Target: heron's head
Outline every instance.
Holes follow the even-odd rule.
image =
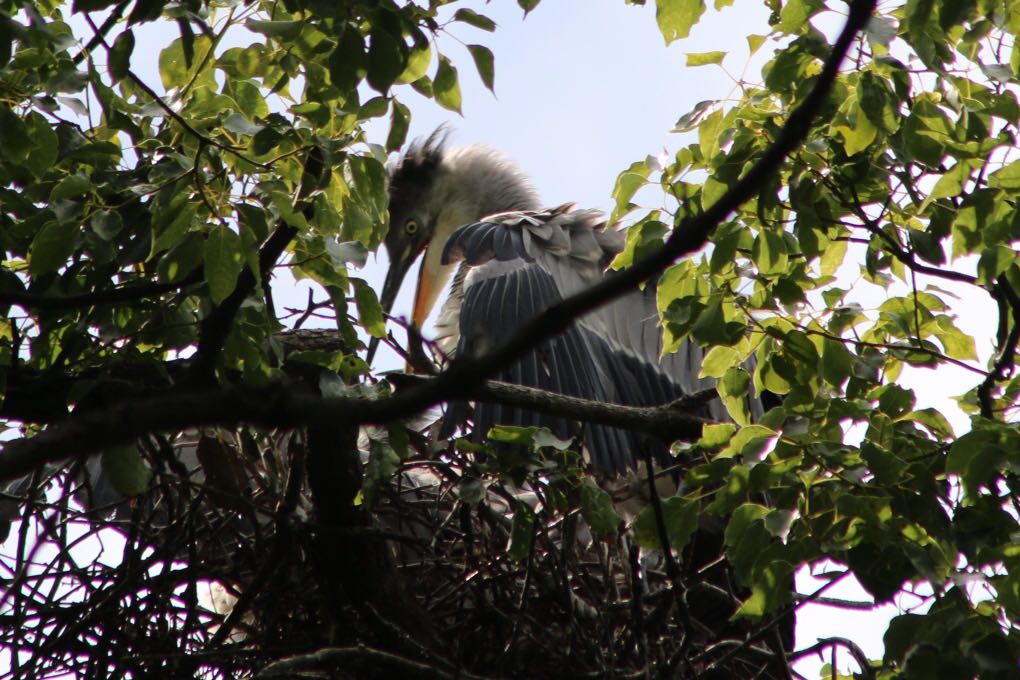
[[[389,207],[390,223],[384,243],[391,263],[380,298],[385,313],[390,313],[402,283],[415,260],[424,252],[424,257],[419,273],[412,314],[412,322],[421,328],[434,306],[455,265],[442,263],[442,252],[447,239],[458,227],[497,212],[538,209],[537,195],[526,176],[499,151],[485,146],[470,146],[446,149],[446,128],[440,127],[427,138],[413,143],[391,167],[389,175]],[[371,344],[369,354],[371,360],[375,343]]]
[[[384,242],[390,262],[380,302],[386,312],[390,312],[404,278],[414,262],[429,246],[437,232],[437,225],[442,208],[439,197],[447,192],[443,189],[443,168],[445,133],[441,127],[425,140],[416,142],[407,151],[391,168],[388,187],[390,224]],[[438,274],[434,271],[426,272],[424,266],[420,272],[412,319],[418,327],[423,324],[438,294],[438,289],[433,293],[431,284]]]

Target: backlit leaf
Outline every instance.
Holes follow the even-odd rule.
[[[667,45],[678,39],[686,38],[690,33],[691,28],[696,24],[705,10],[704,0],[656,0],[656,19],[661,33]]]
[[[244,266],[245,259],[242,252],[240,236],[227,227],[218,227],[210,230],[205,242],[204,275],[209,288],[210,296],[215,304],[219,304],[235,290],[237,278]]]

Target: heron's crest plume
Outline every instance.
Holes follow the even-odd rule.
[[[494,147],[475,145],[450,148],[446,145],[450,133],[444,125],[425,138],[415,141],[391,168],[389,189],[391,217],[401,217],[416,212],[428,221],[436,220],[436,236],[445,237],[455,228],[491,214],[508,211],[535,210],[540,208],[537,192],[529,179],[519,166]]]

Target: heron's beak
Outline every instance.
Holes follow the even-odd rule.
[[[421,329],[433,307],[443,285],[443,273],[436,263],[432,263],[427,250],[426,255],[420,267],[412,315],[412,321],[417,328]]]
[[[384,315],[390,315],[396,298],[407,273],[417,257],[417,253],[408,249],[397,253],[390,253],[391,261],[384,283],[380,298],[380,302]],[[374,337],[370,339],[366,358],[366,362],[371,365],[379,343],[379,338]]]

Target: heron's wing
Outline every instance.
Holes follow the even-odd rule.
[[[600,213],[563,206],[549,211],[491,215],[485,221],[460,228],[447,240],[443,262],[463,261],[461,272],[437,325],[449,344],[456,340],[457,352],[479,353],[495,345],[528,320],[565,297],[602,279],[605,265],[622,248],[623,234],[607,229]],[[701,354],[695,350],[682,357],[676,376],[669,374],[672,366],[659,362],[661,342],[653,293],[635,292],[581,319],[566,332],[547,341],[505,371],[498,379],[594,400],[638,406],[661,405],[701,387],[697,376]],[[633,466],[639,446],[648,446],[631,433],[599,426],[588,426],[583,435],[592,462],[602,470],[613,474]],[[476,405],[476,431],[483,434],[494,423],[549,426],[561,436],[573,434],[562,420],[493,405]],[[666,453],[660,442],[658,454]]]
[[[478,267],[492,260],[505,261],[516,258],[534,263],[551,276],[562,298],[593,285],[604,277],[605,267],[624,247],[625,233],[608,227],[601,212],[594,210],[575,210],[570,203],[554,209],[538,212],[505,213],[488,217],[483,222],[462,227],[449,238],[444,251],[444,261],[463,260],[469,267]],[[683,395],[714,387],[714,380],[698,378],[703,357],[702,349],[693,343],[685,343],[675,352],[662,356],[662,339],[654,287],[648,284],[645,289],[627,294],[582,317],[578,323],[606,340],[623,363],[648,382],[638,392],[647,398],[657,394],[656,384],[664,375]],[[726,417],[722,405],[715,402],[710,416],[719,420]],[[447,319],[447,333],[453,333],[452,319]],[[640,405],[663,403],[657,399]]]

